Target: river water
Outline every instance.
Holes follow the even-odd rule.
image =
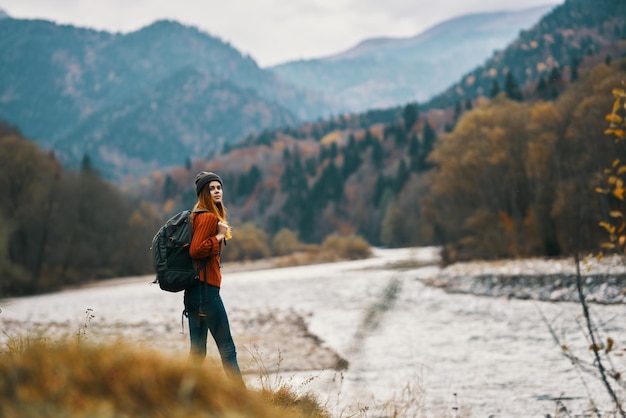
[[[277,382],[285,379],[306,391],[313,391],[336,417],[414,416],[419,417],[543,417],[555,413],[559,398],[574,416],[588,410],[590,397],[605,410],[612,408],[606,392],[593,376],[579,373],[561,353],[542,317],[547,318],[560,339],[585,359],[589,358],[588,344],[577,323],[582,310],[578,304],[499,299],[446,293],[442,290],[425,286],[418,280],[438,274],[437,266],[416,267],[418,263],[436,259],[436,249],[375,249],[375,257],[365,260],[308,266],[226,273],[221,294],[227,308],[234,317],[267,311],[292,313],[304,318],[309,332],[319,338],[323,346],[334,351],[349,363],[347,370],[286,370],[276,374]],[[107,285],[0,302],[0,343],[6,343],[24,333],[45,333],[57,328],[80,334],[105,323],[130,339],[142,328],[142,339],[166,348],[186,343],[186,337],[162,339],[180,327],[181,295],[164,293],[148,283],[148,277],[111,281]],[[601,336],[616,339],[615,366],[625,371],[626,309],[622,306],[592,305],[592,315],[603,324]],[[246,349],[246,341],[237,341],[240,352]],[[236,320],[232,321],[233,333],[237,337]],[[390,268],[401,263],[412,268]],[[277,339],[275,350],[282,349]]]

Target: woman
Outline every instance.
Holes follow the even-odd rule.
[[[195,181],[198,199],[192,215],[192,225],[193,235],[189,253],[199,269],[200,282],[184,292],[185,311],[188,317],[191,348],[191,355],[202,361],[206,356],[208,330],[215,341],[221,357],[223,366],[228,375],[243,385],[243,380],[238,366],[236,348],[230,330],[228,318],[220,294],[221,278],[220,263],[220,256],[222,248],[231,237],[230,228],[226,220],[227,213],[222,201],[223,195],[223,186],[221,178],[216,173],[203,171],[196,176]]]

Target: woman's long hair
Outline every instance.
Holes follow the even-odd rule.
[[[222,201],[217,203],[212,199],[208,185],[201,190],[201,191],[198,197],[198,201],[195,205],[193,209],[196,210],[206,210],[212,213],[217,217],[219,221],[223,222],[227,222],[227,210]],[[224,238],[231,239],[232,235],[231,232],[231,228],[229,227]]]

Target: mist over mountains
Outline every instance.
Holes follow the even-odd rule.
[[[271,67],[280,76],[295,85],[313,90],[318,90],[334,100],[335,106],[343,112],[359,112],[374,108],[382,108],[410,102],[421,102],[442,91],[468,71],[481,64],[495,51],[504,48],[516,38],[521,30],[529,28],[539,20],[555,6],[542,6],[519,11],[505,11],[465,15],[441,23],[424,32],[409,38],[379,38],[365,40],[349,50],[325,58],[295,61]]]
[[[189,159],[215,157],[227,145],[232,144],[251,134],[343,113],[390,106],[399,106],[411,101],[426,99],[456,81],[460,75],[488,57],[492,50],[506,46],[522,28],[528,27],[550,8],[543,7],[519,12],[502,12],[465,16],[448,21],[412,38],[367,40],[345,52],[319,60],[293,62],[270,68],[260,68],[254,60],[218,38],[174,21],[159,21],[129,34],[110,33],[38,20],[4,18],[0,22],[0,117],[18,128],[28,137],[56,153],[64,164],[76,167],[86,155],[105,177],[118,180],[126,176],[140,176],[152,170],[184,165]]]
[[[3,57],[0,67],[0,117],[19,127],[26,136],[56,151],[65,164],[77,164],[87,152],[96,166],[104,172],[138,173],[155,166],[182,165],[184,157],[206,156],[228,143],[250,133],[318,116],[326,106],[325,101],[313,93],[307,93],[284,82],[270,71],[259,68],[255,62],[218,38],[172,21],[159,21],[138,31],[124,35],[86,29],[39,20],[0,20],[0,53]]]

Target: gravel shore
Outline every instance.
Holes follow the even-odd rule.
[[[482,296],[562,302],[578,302],[576,262],[572,259],[544,259],[534,258],[520,260],[478,261],[453,264],[438,271],[436,275],[422,279],[423,283],[430,286],[441,288],[450,293],[461,293]],[[599,258],[588,258],[581,261],[580,272],[583,282],[583,291],[587,302],[606,304],[626,304],[626,258],[617,256]]]

